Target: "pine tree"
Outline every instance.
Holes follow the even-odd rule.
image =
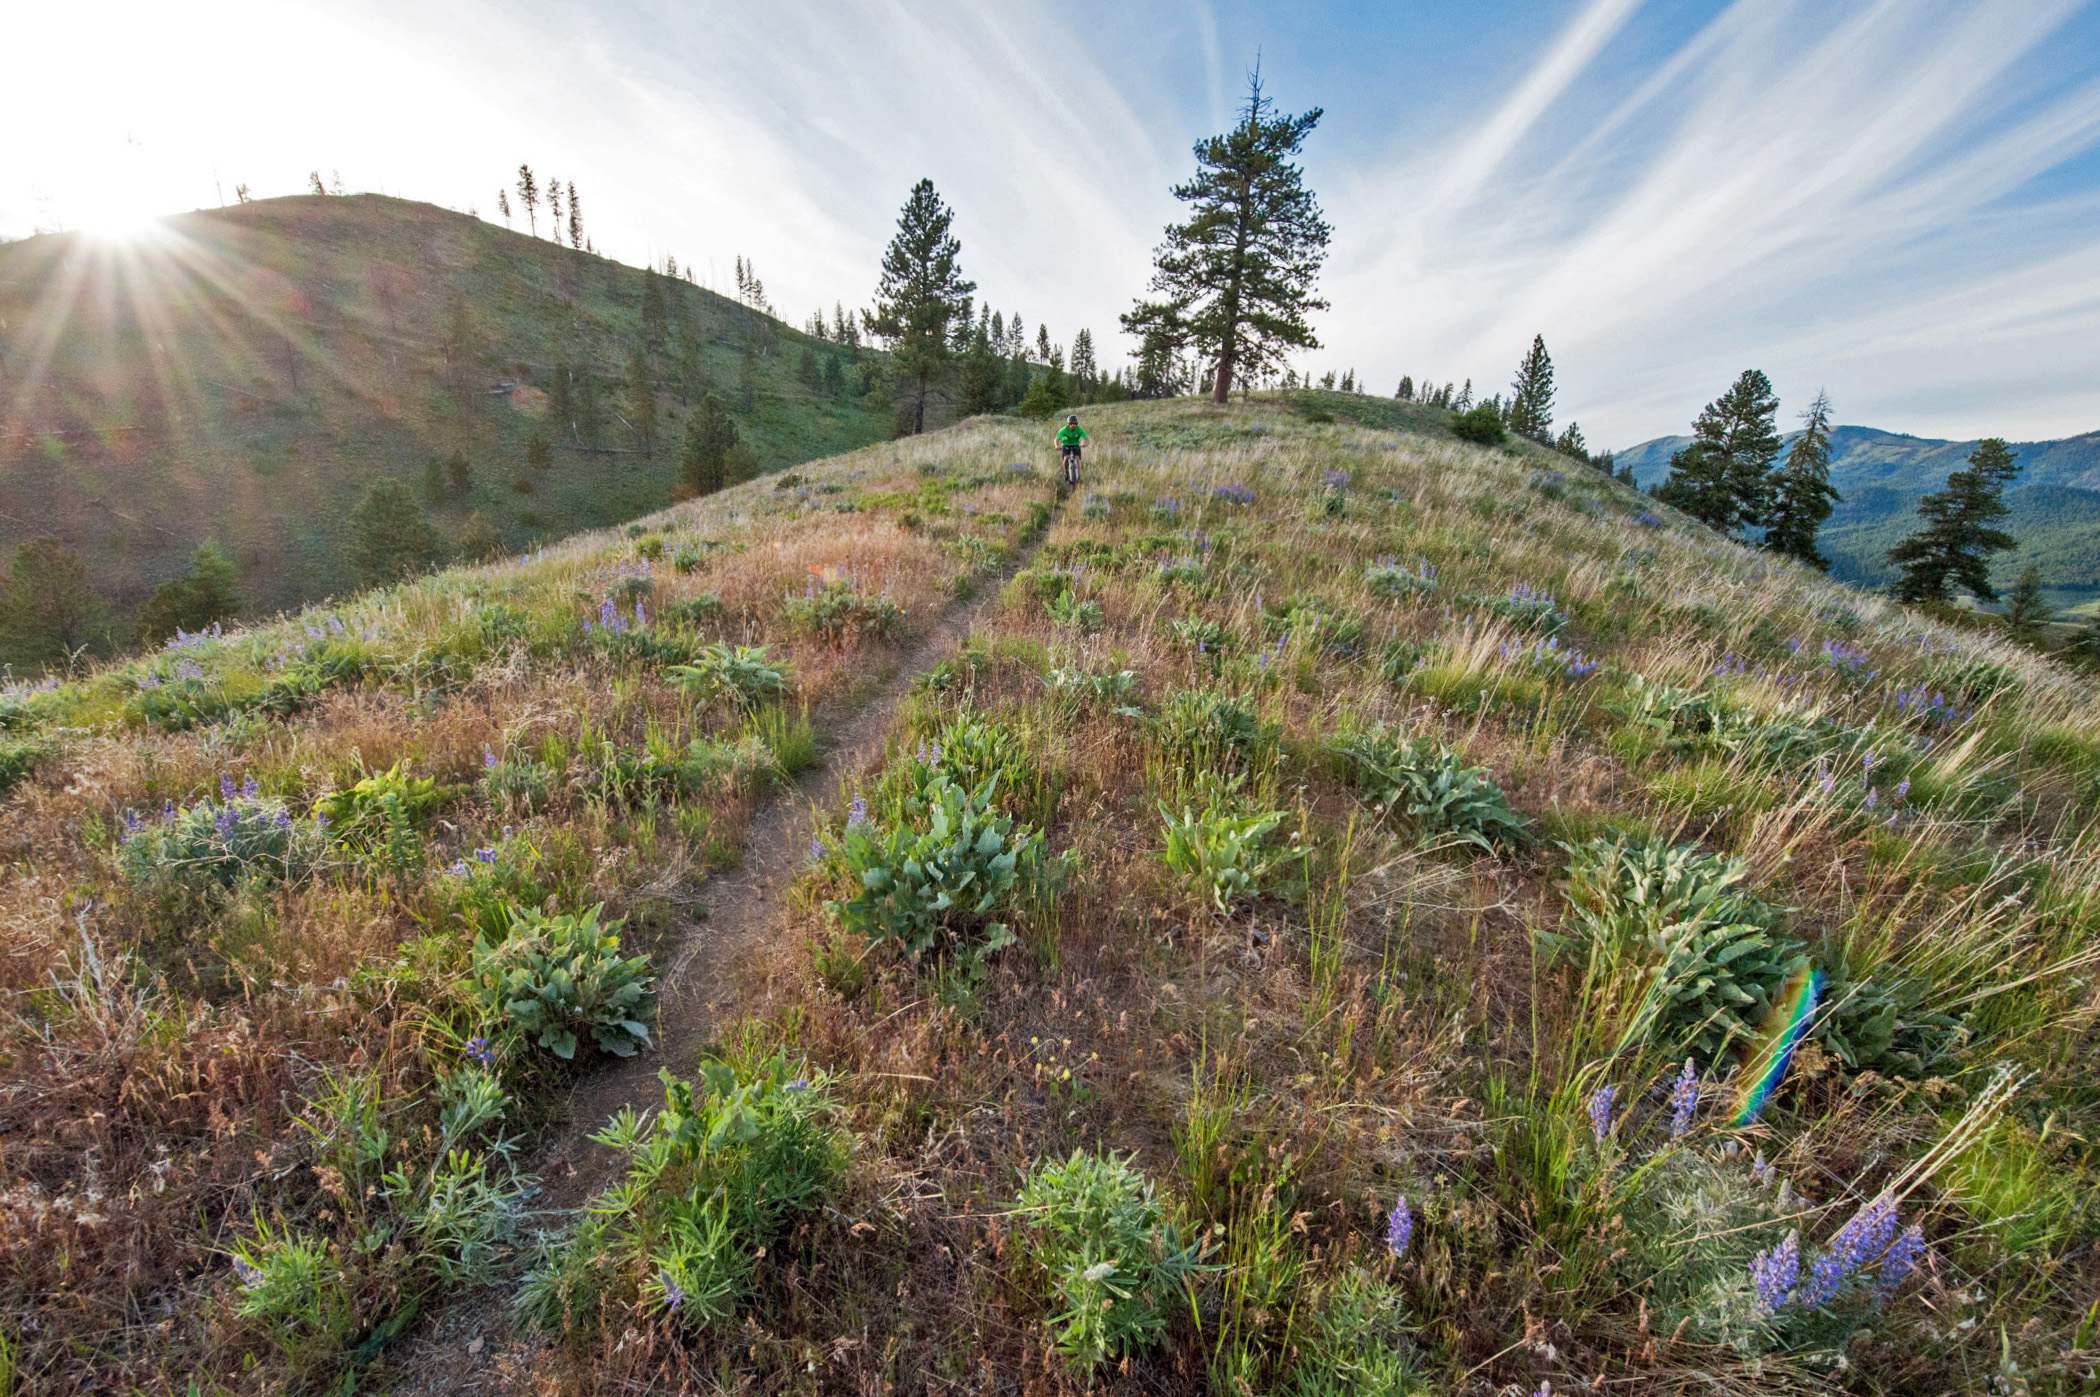
[[[528,165],[521,163],[518,173],[517,187],[522,205],[528,214],[532,235],[537,237],[536,216],[539,199],[538,185],[533,174]]]
[[[1289,350],[1321,347],[1307,320],[1310,313],[1328,307],[1313,291],[1331,231],[1292,157],[1323,116],[1318,107],[1299,116],[1274,116],[1256,70],[1239,126],[1196,145],[1197,176],[1171,191],[1195,210],[1186,222],[1169,226],[1155,257],[1155,273],[1149,288],[1161,300],[1139,302],[1121,318],[1125,330],[1144,341],[1155,335],[1176,350],[1193,345],[1211,365],[1212,401],[1223,404],[1236,378],[1251,381],[1267,371]]]
[[[427,518],[408,487],[397,479],[386,475],[370,484],[350,516],[352,536],[351,560],[367,586],[392,581],[407,573],[429,565],[436,557],[437,542]]]
[[[668,335],[668,317],[663,279],[653,267],[645,269],[640,305],[640,328],[646,342],[652,346],[661,345]]]
[[[823,385],[826,395],[833,400],[844,401],[847,391],[847,382],[843,364],[843,356],[836,351],[827,356],[825,361]]]
[[[635,436],[638,449],[646,456],[652,453],[657,424],[656,384],[641,345],[636,345],[631,349],[626,386],[626,401],[629,423]]]
[[[1591,460],[1585,441],[1579,429],[1579,423],[1571,421],[1567,428],[1552,442],[1553,447],[1559,453],[1588,464]]]
[[[711,494],[723,488],[727,482],[729,454],[738,444],[738,431],[729,413],[714,393],[707,393],[688,421],[680,458],[680,483],[689,496]]]
[[[138,638],[145,645],[158,645],[181,631],[196,633],[237,614],[240,605],[233,563],[215,543],[205,542],[194,552],[188,574],[162,583],[141,608],[136,623]]]
[[[60,540],[48,536],[20,546],[5,580],[0,580],[0,658],[17,665],[64,665],[97,638],[106,613],[105,603],[87,584],[86,570],[77,555]]]
[[[586,444],[594,444],[598,441],[603,425],[603,407],[597,375],[586,368],[575,373],[572,380],[574,396],[574,426],[577,437]]]
[[[1763,523],[1769,496],[1768,472],[1782,442],[1773,423],[1779,403],[1766,376],[1758,370],[1745,370],[1727,392],[1704,408],[1694,424],[1694,441],[1671,456],[1671,476],[1653,491],[1655,497],[1681,509],[1723,533]]]
[[[485,562],[501,554],[504,544],[501,534],[479,510],[471,513],[454,545],[454,555],[465,561],[473,563]]]
[[[1075,390],[1082,399],[1090,401],[1099,377],[1099,369],[1096,359],[1093,340],[1090,330],[1083,328],[1075,334],[1071,352],[1070,371]]]
[[[454,502],[463,501],[471,495],[473,482],[472,464],[464,453],[455,451],[445,462],[446,481],[445,492],[448,499]]]
[[[739,358],[737,384],[740,411],[748,416],[755,410],[757,386],[757,356],[748,346]]]
[[[325,196],[327,191],[317,169],[309,172],[309,193],[316,196]]]
[[[1781,467],[1772,473],[1763,542],[1764,549],[1795,558],[1819,571],[1827,571],[1830,563],[1816,548],[1817,533],[1842,497],[1829,481],[1831,404],[1821,391],[1802,416],[1802,427]]]
[[[1003,373],[999,357],[993,352],[989,323],[980,322],[959,362],[959,412],[966,417],[994,411],[1001,406]]]
[[[1415,392],[1414,382],[1410,376],[1404,375],[1396,390],[1395,398],[1403,401],[1412,400]]]
[[[563,232],[562,186],[558,180],[550,178],[546,182],[546,198],[550,214],[550,236],[558,245],[562,242]]]
[[[507,228],[511,226],[512,220],[512,212],[506,189],[499,188],[497,204],[499,211],[505,220]]]
[[[1474,406],[1473,392],[1470,377],[1464,381],[1463,389],[1450,404],[1451,409],[1458,412],[1464,412],[1469,410]]]
[[[951,235],[952,212],[942,203],[930,179],[923,179],[914,187],[899,217],[898,231],[885,253],[870,329],[887,340],[899,371],[914,385],[909,414],[912,433],[923,431],[927,396],[930,386],[950,358],[949,332],[955,318],[969,315],[968,297],[976,285],[963,277],[959,264],[959,242]]]
[[[2053,609],[2046,603],[2038,565],[2031,565],[2023,571],[2008,598],[2005,619],[2008,629],[2015,638],[2030,644],[2039,643],[2043,637],[2043,629],[2053,614]]]
[[[1514,434],[1545,445],[1552,445],[1554,441],[1551,431],[1553,402],[1555,394],[1553,365],[1541,336],[1535,336],[1533,345],[1519,365],[1505,416],[1508,429]]]
[[[1904,570],[1894,589],[1898,599],[1909,602],[1949,602],[1955,585],[1961,586],[1983,601],[1996,602],[1997,594],[1989,582],[1990,554],[2017,546],[2014,538],[1991,525],[2009,513],[2002,499],[2003,486],[2018,473],[2016,458],[2002,438],[1982,440],[1969,457],[1969,468],[1949,474],[1944,491],[1926,495],[1917,508],[1924,525],[1888,552],[1887,559]]]
[[[580,210],[580,202],[573,181],[566,185],[568,197],[568,225],[571,248],[581,249],[584,245],[582,216]]]

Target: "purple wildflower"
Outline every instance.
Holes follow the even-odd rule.
[[[1897,800],[1901,800],[1907,797],[1911,784],[1910,779],[1906,776],[1895,788],[1894,795]]]
[[[251,776],[243,781],[240,794],[243,799],[253,800],[259,795],[259,784],[255,778]]]
[[[810,1084],[806,1078],[798,1078],[783,1084],[781,1089],[786,1092],[799,1092],[807,1090]]]
[[[868,809],[865,797],[857,796],[854,800],[849,810],[847,824],[849,829],[864,824],[868,821]]]
[[[1414,1228],[1414,1221],[1406,1198],[1403,1194],[1397,1200],[1389,1215],[1386,1239],[1388,1247],[1396,1258],[1404,1257],[1410,1245]]]
[[[1886,1194],[1861,1207],[1834,1235],[1813,1266],[1802,1299],[1811,1308],[1823,1306],[1833,1300],[1847,1277],[1872,1264],[1888,1251],[1897,1229],[1898,1219],[1895,1201]]]
[[[1602,1084],[1592,1093],[1588,1105],[1588,1114],[1594,1137],[1600,1142],[1604,1141],[1610,1133],[1613,1123],[1612,1114],[1619,1088],[1611,1084]]]
[[[493,769],[499,765],[499,760],[490,748],[485,747],[484,754],[484,769]]]
[[[1768,1251],[1761,1252],[1752,1260],[1751,1271],[1760,1312],[1767,1315],[1775,1312],[1792,1298],[1800,1271],[1800,1245],[1798,1231],[1790,1231],[1781,1243]]]
[[[492,864],[496,861],[498,850],[493,847],[478,848],[475,852],[475,857],[481,864]]]
[[[266,1278],[262,1270],[246,1258],[236,1255],[233,1259],[233,1266],[244,1290],[254,1290],[265,1284]]]
[[[826,857],[826,849],[822,839],[819,837],[812,840],[811,854],[812,860],[821,861]]]
[[[230,801],[235,797],[236,789],[230,774],[222,774],[219,785],[222,799]]]
[[[1872,1306],[1878,1310],[1898,1291],[1923,1258],[1926,1248],[1921,1226],[1914,1222],[1902,1232],[1888,1248],[1882,1260],[1881,1271],[1872,1290]]]
[[[1698,1079],[1691,1059],[1687,1058],[1681,1072],[1675,1081],[1669,1099],[1672,1112],[1669,1137],[1673,1140],[1680,1139],[1689,1131],[1698,1102]]]
[[[239,813],[234,807],[223,807],[215,822],[215,827],[221,839],[230,841],[236,832],[239,822]]]
[[[677,1312],[686,1299],[686,1295],[668,1267],[660,1270],[659,1283],[664,1295],[666,1307],[671,1312]]]
[[[456,877],[468,877],[471,872],[470,866],[463,860],[458,860],[453,863],[448,870],[450,874]]]
[[[494,1050],[485,1037],[477,1036],[469,1039],[464,1048],[465,1056],[485,1067],[493,1064],[495,1056]]]
[[[1878,804],[1878,793],[1874,788],[1869,788],[1866,795],[1864,804],[1866,809],[1870,810],[1875,809]]]
[[[637,627],[646,627],[647,622],[643,602],[638,598],[635,604],[635,623]]]

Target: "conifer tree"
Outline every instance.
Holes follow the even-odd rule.
[[[580,210],[580,203],[574,183],[570,181],[566,186],[568,197],[568,223],[570,246],[580,250],[584,245],[582,216]]]
[[[1271,369],[1287,350],[1320,348],[1307,316],[1328,306],[1313,290],[1331,232],[1293,157],[1322,117],[1318,108],[1297,116],[1273,115],[1257,68],[1237,127],[1196,144],[1197,175],[1171,192],[1194,210],[1187,222],[1168,226],[1149,289],[1162,299],[1139,302],[1121,318],[1125,330],[1142,340],[1155,335],[1175,350],[1192,345],[1211,366],[1212,401],[1223,403],[1237,377],[1251,381]]]
[[[7,576],[0,580],[0,658],[19,665],[63,665],[95,639],[102,627],[107,606],[88,585],[85,567],[75,553],[57,538],[44,537],[25,544],[17,550]]]
[[[1544,445],[1555,443],[1551,431],[1555,391],[1553,365],[1541,336],[1535,336],[1534,343],[1518,367],[1505,417],[1507,427],[1512,433]]]
[[[957,317],[969,315],[969,295],[976,285],[963,277],[959,264],[959,241],[951,235],[952,212],[942,203],[930,179],[922,179],[913,189],[900,214],[897,232],[885,253],[869,329],[888,340],[898,370],[913,385],[910,406],[911,432],[923,432],[927,392],[950,358],[950,327]]]
[[[1396,398],[1403,401],[1412,400],[1415,392],[1414,382],[1411,376],[1404,375],[1396,390]]]
[[[546,181],[546,197],[550,214],[550,236],[559,246],[563,239],[562,185],[558,180],[550,178]]]
[[[433,506],[441,506],[446,500],[446,489],[444,471],[444,464],[439,458],[432,456],[426,463],[423,481],[423,491],[426,502]]]
[[[1773,423],[1779,403],[1765,374],[1746,369],[1727,392],[1704,408],[1694,424],[1694,441],[1671,456],[1671,476],[1654,490],[1655,497],[1679,508],[1724,533],[1763,523],[1768,500],[1768,472],[1782,442]]]
[[[660,345],[668,335],[668,318],[663,277],[652,267],[645,269],[640,306],[640,327],[645,340],[652,346]]]
[[[463,501],[472,494],[473,474],[471,462],[463,452],[456,451],[445,461],[445,492],[448,499],[454,502]]]
[[[2016,547],[2015,539],[1992,525],[2009,513],[2001,497],[2004,486],[2019,471],[2015,456],[2001,438],[1983,439],[1969,457],[1969,468],[1949,474],[1944,491],[1926,495],[1917,506],[1923,525],[1888,552],[1887,559],[1904,570],[1894,589],[1897,599],[1909,602],[1950,602],[1954,586],[1963,587],[1980,600],[1995,603],[1998,595],[1989,580],[1990,554]]]
[[[1089,400],[1097,385],[1099,371],[1090,330],[1083,328],[1075,334],[1071,352],[1070,371],[1076,393],[1084,400]]]
[[[529,217],[532,236],[537,236],[536,215],[539,199],[539,188],[536,180],[528,165],[521,163],[518,173],[517,187],[521,203]]]
[[[1579,423],[1571,421],[1567,428],[1551,443],[1559,453],[1588,464],[1591,460],[1585,441],[1579,428]]]
[[[2041,642],[2044,628],[2053,613],[2045,599],[2038,565],[2030,565],[2022,573],[2008,597],[2005,618],[2008,629],[2015,638],[2031,644]]]
[[[1454,411],[1463,412],[1470,410],[1474,406],[1473,392],[1470,377],[1464,381],[1463,388],[1456,398],[1450,405]]]
[[[657,424],[656,385],[641,345],[637,344],[631,349],[626,386],[626,401],[630,426],[634,433],[638,449],[646,456],[652,453]]]
[[[712,494],[728,483],[728,463],[731,451],[738,445],[738,431],[729,413],[714,393],[707,393],[688,421],[680,458],[680,483],[690,495]]]
[[[505,220],[507,228],[511,226],[512,220],[512,212],[507,191],[499,187],[497,204],[499,211]]]
[[[404,574],[429,565],[436,557],[437,541],[427,518],[408,487],[392,476],[383,476],[369,486],[350,516],[352,536],[351,558],[366,586],[396,580]]]
[[[1820,571],[1827,571],[1830,563],[1816,548],[1817,533],[1842,497],[1829,481],[1831,404],[1821,391],[1802,416],[1802,427],[1781,466],[1771,475],[1763,548],[1796,559]]]
[[[1001,406],[1003,373],[1000,358],[993,352],[989,323],[980,321],[959,363],[959,411],[965,417],[993,411]]]
[[[195,549],[187,575],[163,582],[141,608],[137,620],[138,639],[145,645],[158,645],[181,630],[194,633],[237,614],[240,604],[234,565],[216,543],[208,541]]]

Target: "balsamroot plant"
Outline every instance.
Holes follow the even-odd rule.
[[[1288,851],[1270,847],[1269,840],[1287,816],[1281,811],[1244,815],[1207,807],[1199,816],[1185,807],[1179,819],[1163,802],[1158,806],[1164,823],[1166,843],[1161,856],[1168,866],[1199,890],[1214,912],[1225,916],[1236,902],[1254,898],[1277,865],[1299,853],[1295,846]]]
[[[512,909],[506,936],[496,944],[478,935],[473,952],[473,983],[484,1008],[494,1017],[564,1059],[572,1059],[584,1032],[605,1052],[626,1058],[647,1044],[658,995],[648,956],[622,957],[618,921],[600,924],[601,905],[580,913],[550,915],[535,908]]]
[[[668,667],[666,676],[705,702],[723,699],[746,713],[785,694],[787,683],[785,672],[769,661],[767,645],[753,647],[716,643],[702,647],[691,663]]]
[[[973,790],[964,790],[939,765],[920,763],[923,774],[895,804],[895,817],[884,827],[866,818],[849,823],[837,854],[861,891],[856,896],[826,903],[847,930],[866,936],[872,943],[895,942],[915,961],[930,954],[959,956],[967,970],[980,966],[985,957],[1015,940],[1009,927],[992,916],[1040,861],[1044,836],[1000,813],[992,804],[997,777],[989,777]]]
[[[741,1070],[718,1060],[702,1064],[697,1084],[663,1073],[665,1107],[653,1116],[626,1107],[593,1139],[625,1156],[625,1175],[591,1202],[575,1232],[551,1244],[516,1296],[516,1308],[525,1319],[545,1331],[594,1328],[609,1302],[647,1307],[690,1332],[729,1320],[748,1291],[759,1258],[813,1211],[836,1185],[845,1164],[845,1141],[827,1119],[831,1109],[826,1082],[778,1054]]]
[[[1185,1238],[1179,1223],[1131,1159],[1079,1150],[1066,1160],[1037,1161],[1025,1181],[1016,1207],[1027,1217],[1027,1253],[1043,1273],[1056,1308],[1048,1323],[1060,1351],[1074,1371],[1088,1374],[1105,1362],[1129,1356],[1150,1345],[1165,1329],[1170,1311],[1188,1303],[1187,1291],[1203,1268],[1204,1244]]]
[[[1566,883],[1566,911],[1558,932],[1538,932],[1541,943],[1583,969],[1588,998],[1622,1013],[1623,1042],[1650,1041],[1670,1052],[1688,1050],[1709,1064],[1758,1033],[1779,990],[1808,964],[1803,945],[1782,932],[1786,912],[1745,890],[1748,873],[1744,863],[1664,841],[1597,838],[1572,850]]]
[[[1220,771],[1245,770],[1259,765],[1275,751],[1280,735],[1278,727],[1259,718],[1249,698],[1197,688],[1176,693],[1161,710],[1156,720],[1156,732],[1162,753],[1187,769]]]
[[[1463,755],[1428,738],[1404,738],[1386,727],[1336,741],[1332,749],[1353,781],[1379,815],[1397,817],[1411,824],[1425,843],[1448,837],[1492,853],[1497,844],[1528,844],[1528,820],[1510,808],[1504,793],[1485,768],[1466,766]]]

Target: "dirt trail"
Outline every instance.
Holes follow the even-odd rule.
[[[611,1180],[615,1156],[588,1138],[622,1107],[648,1108],[661,1104],[660,1068],[688,1074],[700,1052],[712,1039],[721,1010],[732,1009],[747,982],[741,972],[760,958],[785,921],[781,895],[807,861],[818,818],[877,760],[896,710],[917,679],[960,649],[1006,576],[1030,564],[1041,539],[1020,552],[1008,573],[989,579],[975,599],[950,606],[939,622],[906,653],[876,692],[856,707],[821,710],[811,716],[822,759],[792,784],[763,797],[747,828],[740,867],[710,880],[702,890],[706,916],[686,922],[665,960],[654,1048],[630,1059],[609,1061],[574,1085],[566,1102],[567,1127],[541,1147],[529,1168],[543,1183],[534,1203],[537,1227],[551,1230]],[[500,1357],[519,1358],[508,1300],[514,1286],[495,1284],[457,1295],[417,1327],[414,1336],[370,1375],[384,1391],[397,1393],[493,1393],[508,1390]]]

